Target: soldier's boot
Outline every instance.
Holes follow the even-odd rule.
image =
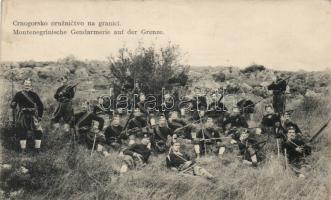
[[[225,151],[225,147],[220,147],[219,149],[218,156],[219,158],[223,158],[224,153]]]
[[[194,145],[194,150],[196,154],[196,158],[199,159],[200,159],[200,145]]]
[[[65,123],[64,126],[64,130],[65,134],[68,134],[70,131],[70,125],[67,123]]]
[[[120,171],[121,176],[122,175],[125,174],[128,170],[128,165],[126,164],[122,164]]]
[[[35,140],[34,150],[35,154],[39,154],[40,153],[41,141],[42,140]]]
[[[25,140],[20,140],[20,153],[22,154],[26,154],[26,145],[27,141]]]

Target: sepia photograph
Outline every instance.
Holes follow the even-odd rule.
[[[182,0],[178,1],[136,0],[127,1],[85,0],[1,0],[0,69],[0,199],[17,200],[71,199],[76,200],[203,200],[326,200],[331,199],[330,172],[330,138],[331,28],[331,0],[290,0],[286,1],[266,0]]]

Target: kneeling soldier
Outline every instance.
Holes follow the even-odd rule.
[[[74,113],[72,103],[72,99],[74,98],[76,85],[70,85],[69,86],[67,77],[63,77],[61,78],[62,84],[63,85],[59,87],[56,92],[54,96],[54,97],[58,103],[58,105],[53,114],[53,116],[52,121],[55,128],[57,128],[60,120],[62,117],[64,124],[64,128],[65,132],[69,132],[70,128],[70,124],[72,120]]]
[[[24,81],[24,89],[16,93],[11,103],[12,109],[15,109],[18,105],[19,109],[18,114],[18,118],[16,122],[16,126],[17,134],[19,138],[20,142],[21,152],[25,153],[28,134],[29,131],[34,133],[35,150],[38,154],[41,145],[42,131],[40,124],[40,121],[43,115],[43,105],[39,97],[36,93],[32,91],[32,85],[31,80],[28,79]]]
[[[171,148],[167,157],[166,156],[166,161],[167,167],[180,172],[186,172],[194,174],[192,175],[202,176],[207,178],[211,178],[215,177],[203,168],[199,166],[193,161],[191,160],[189,156],[185,154],[180,152],[180,144],[178,141],[174,141],[172,144]]]
[[[121,174],[127,173],[128,169],[139,169],[147,164],[149,158],[151,154],[151,151],[149,147],[150,141],[147,135],[141,140],[141,144],[133,144],[123,151],[124,157],[120,171]]]

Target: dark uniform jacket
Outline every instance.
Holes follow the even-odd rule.
[[[166,127],[162,127],[158,126],[154,128],[153,127],[154,138],[156,141],[160,141],[161,140],[165,142],[167,141],[167,137],[170,135],[171,136],[173,135],[173,131],[169,128],[165,126]]]
[[[290,164],[295,164],[301,161],[303,157],[311,154],[311,147],[307,145],[303,141],[298,139],[295,139],[291,141],[293,142],[288,141],[284,142],[282,146],[283,152],[286,148],[287,154],[287,156]],[[303,148],[303,152],[301,153],[295,150],[298,146],[304,147]]]
[[[282,79],[278,79],[277,81],[270,84],[267,88],[269,90],[273,90],[273,94],[284,94],[286,90],[287,85],[286,81]]]
[[[178,152],[179,153],[177,153],[172,150],[171,149],[166,159],[166,163],[168,168],[174,167],[175,168],[180,169],[180,168],[185,162],[190,161],[190,157],[186,154]]]
[[[243,116],[239,115],[233,115],[231,116],[225,120],[224,124],[226,124],[230,123],[232,127],[235,127],[240,128],[238,127],[248,128],[248,125],[246,120]]]
[[[209,140],[205,141],[207,142],[201,141],[202,144],[206,143],[207,144],[213,144],[217,142],[221,142],[220,135],[220,134],[215,128],[211,127],[212,128],[206,128],[202,130],[204,131],[200,130],[198,131],[200,132],[198,132],[196,137],[199,139],[209,139],[216,138],[218,139],[207,141]]]
[[[255,109],[254,110],[255,106],[254,103],[250,100],[242,99],[244,100],[240,100],[237,104],[238,108],[239,108],[241,113],[243,114],[244,113],[254,113]]]
[[[17,104],[19,107],[19,111],[27,110],[32,109],[30,110],[36,109],[38,115],[37,117],[41,118],[43,115],[44,106],[39,97],[35,92],[31,91],[21,91],[16,93],[11,103],[11,107],[14,108],[16,108]],[[22,94],[24,93],[34,102],[32,102]],[[33,113],[36,111],[31,111],[29,112]]]
[[[209,117],[215,118],[220,116],[220,114],[225,112],[228,111],[227,107],[225,107],[225,105],[220,101],[216,102],[212,102],[212,103],[208,105],[208,109],[207,114]]]
[[[244,141],[238,141],[238,146],[240,154],[244,157],[245,160],[251,161],[251,155],[252,157],[255,153],[256,155],[256,148],[254,147],[254,143],[255,145],[257,141],[251,138],[249,138]]]
[[[142,159],[144,163],[147,163],[148,160],[150,155],[151,155],[151,150],[147,148],[147,146],[143,144],[133,144],[133,145],[124,150],[123,153],[124,155],[128,155],[132,157],[133,157],[134,152],[135,153],[139,153],[138,154],[142,155],[143,159]]]
[[[280,122],[280,118],[279,115],[275,114],[266,114],[268,115],[264,115],[262,119],[262,124],[261,122],[262,127],[273,127],[275,123],[276,122]]]
[[[120,126],[116,126],[110,125],[112,126],[108,126],[105,130],[104,134],[105,134],[106,141],[109,145],[110,144],[114,142],[116,142],[121,143],[121,139],[125,139],[127,138],[125,134],[121,134],[121,133],[123,129],[123,127],[119,125]]]

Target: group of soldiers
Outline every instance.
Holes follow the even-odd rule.
[[[230,111],[224,104],[221,97],[216,93],[212,95],[212,102],[202,95],[198,95],[191,100],[186,102],[186,106],[167,106],[167,96],[157,110],[146,106],[146,96],[141,92],[135,93],[139,100],[131,104],[130,108],[119,106],[111,111],[105,109],[109,103],[101,97],[96,100],[97,103],[83,102],[78,109],[74,109],[73,102],[77,84],[69,84],[67,77],[61,78],[62,86],[57,89],[54,96],[57,102],[57,107],[54,112],[51,123],[55,130],[59,130],[62,123],[62,129],[65,133],[74,134],[80,144],[85,145],[90,149],[106,156],[111,152],[119,152],[123,160],[120,172],[125,173],[131,169],[142,167],[148,163],[151,155],[167,154],[166,159],[167,168],[196,175],[212,178],[211,174],[197,164],[196,160],[203,156],[210,155],[215,155],[221,159],[227,154],[238,154],[246,164],[256,167],[263,159],[261,155],[262,149],[265,144],[269,144],[271,151],[279,154],[282,153],[287,157],[289,165],[297,169],[301,167],[305,157],[311,153],[311,147],[305,143],[305,137],[296,123],[291,120],[291,113],[285,110],[285,99],[286,81],[280,78],[269,85],[268,89],[274,91],[273,105],[265,104],[265,113],[258,127],[249,127],[250,115],[255,113],[255,103],[246,99],[238,102]],[[24,80],[23,90],[16,93],[11,103],[13,109],[18,108],[15,123],[15,129],[19,139],[21,153],[26,153],[28,132],[33,134],[35,152],[39,152],[43,133],[40,124],[43,114],[43,104],[37,94],[32,91],[32,80]],[[188,153],[181,150],[182,145],[190,147],[194,156],[190,157]],[[111,120],[109,124],[105,124],[105,116]]]

